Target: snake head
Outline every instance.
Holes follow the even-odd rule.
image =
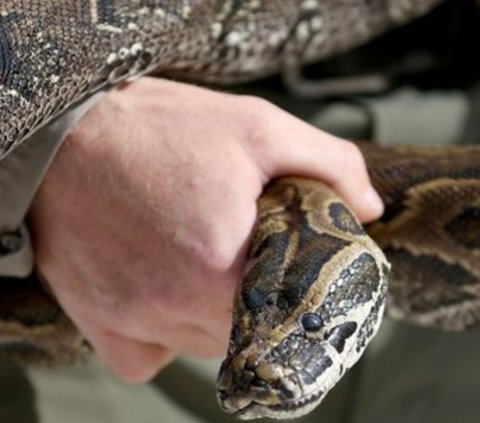
[[[337,197],[310,181],[295,179],[288,179],[274,186],[265,194],[244,280],[237,294],[228,355],[221,367],[218,379],[218,399],[221,407],[228,413],[242,419],[298,417],[312,410],[362,354],[379,327],[383,314],[389,266],[379,248],[370,240],[349,210],[340,203]]]
[[[265,325],[258,326],[252,335],[242,334],[235,325],[231,337],[229,353],[220,370],[218,381],[218,399],[221,406],[226,412],[242,419],[253,419],[262,417],[279,418],[287,418],[298,417],[307,413],[317,406],[348,369],[355,364],[378,329],[383,314],[386,286],[380,287],[377,295],[365,294],[373,285],[358,283],[358,289],[351,289],[357,281],[349,282],[352,298],[346,297],[335,306],[333,302],[335,294],[328,296],[322,304],[314,313],[307,312],[300,315],[293,321],[285,321],[276,328],[269,328]]]
[[[275,328],[265,324],[257,326],[252,332],[242,332],[237,325],[232,331],[229,353],[220,370],[218,381],[218,399],[221,406],[226,412],[242,419],[253,419],[262,417],[279,418],[298,417],[307,413],[317,406],[348,369],[355,364],[378,329],[383,313],[386,289],[385,285],[378,286],[378,291],[371,292],[376,283],[370,277],[368,266],[374,264],[366,254],[353,262],[353,269],[344,271],[339,279],[332,286],[319,307],[285,319]],[[359,277],[355,269],[363,266],[367,273]],[[310,309],[306,303],[298,309]],[[267,321],[268,310],[263,311]]]

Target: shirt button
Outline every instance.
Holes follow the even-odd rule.
[[[18,251],[23,247],[24,241],[20,231],[16,232],[11,232],[3,233],[0,237],[0,254],[3,255],[14,253]]]

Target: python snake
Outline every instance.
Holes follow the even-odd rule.
[[[479,324],[479,282],[480,150],[473,147],[444,149],[382,148],[362,146],[373,182],[387,205],[384,217],[367,228],[368,236],[345,204],[323,185],[307,179],[287,178],[272,182],[259,201],[259,213],[245,279],[237,294],[229,352],[219,374],[218,396],[223,409],[242,418],[270,417],[283,418],[302,415],[318,404],[346,370],[356,362],[379,327],[385,303],[391,316],[419,324],[457,330]],[[219,84],[240,82],[291,69],[347,50],[429,11],[442,0],[3,0],[0,13],[0,157],[7,155],[36,131],[67,110],[101,90],[146,73]],[[26,280],[4,279],[0,285],[0,350],[24,359],[71,362],[89,353],[89,346],[34,276]],[[391,269],[383,253],[393,265],[387,295],[387,279]]]

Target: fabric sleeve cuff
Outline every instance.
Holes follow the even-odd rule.
[[[34,270],[34,256],[28,231],[23,222],[35,195],[49,167],[62,143],[74,125],[102,98],[105,93],[101,91],[79,105],[72,108],[50,124],[40,129],[11,152],[0,161],[0,277],[26,277]]]

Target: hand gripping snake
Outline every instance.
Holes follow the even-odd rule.
[[[259,200],[259,213],[244,279],[235,300],[232,332],[228,354],[218,377],[218,399],[223,409],[241,418],[271,417],[283,419],[304,414],[318,404],[349,367],[358,360],[380,325],[385,303],[388,314],[413,323],[455,330],[475,326],[479,323],[480,231],[480,149],[473,147],[441,149],[362,147],[373,182],[386,204],[384,217],[364,229],[341,199],[317,181],[292,177],[272,181]],[[211,83],[228,83],[246,81],[276,72],[287,73],[300,66],[352,48],[389,29],[426,13],[442,0],[80,0],[4,0],[0,7],[0,156],[6,156],[30,136],[72,106],[99,91],[146,73]],[[34,276],[25,280],[3,279],[0,285],[0,350],[26,360],[72,362],[89,352],[88,344]]]

